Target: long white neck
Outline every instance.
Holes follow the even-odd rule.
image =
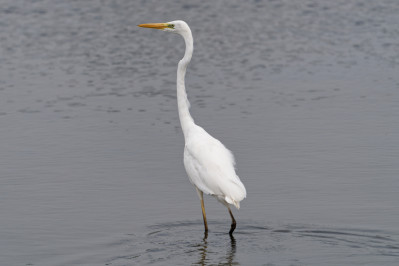
[[[188,132],[190,128],[194,125],[194,121],[190,114],[189,109],[190,105],[188,100],[186,91],[185,86],[185,78],[186,70],[188,65],[191,60],[193,51],[193,40],[190,28],[188,30],[182,33],[181,34],[184,39],[186,47],[185,54],[183,58],[179,62],[177,70],[177,98],[179,118],[184,136],[187,137]]]

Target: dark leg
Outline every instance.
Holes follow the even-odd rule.
[[[232,237],[232,235],[236,227],[236,221],[232,213],[230,208],[228,206],[228,210],[232,220],[231,228],[229,232],[229,233]]]

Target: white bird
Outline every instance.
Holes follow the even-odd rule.
[[[195,124],[193,119],[190,114],[189,109],[190,105],[188,101],[185,86],[185,76],[187,67],[192,58],[193,50],[193,39],[191,31],[186,22],[179,20],[163,23],[140,24],[139,27],[152,28],[179,34],[183,37],[186,47],[184,56],[178,64],[177,73],[177,100],[179,117],[185,140],[184,157],[184,165],[190,181],[195,187],[201,202],[205,233],[207,233],[208,229],[203,197],[203,193],[214,196],[216,199],[227,207],[232,220],[231,227],[229,233],[232,234],[236,227],[236,222],[229,205],[234,205],[238,210],[240,207],[240,203],[246,196],[246,189],[235,171],[235,162],[233,154],[218,140],[210,135],[201,127]]]

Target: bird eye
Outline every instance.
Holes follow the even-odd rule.
[[[174,29],[174,24],[168,24],[167,27]]]

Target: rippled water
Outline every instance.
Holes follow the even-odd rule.
[[[13,1],[2,1],[0,11],[0,265],[358,265],[399,265],[399,179],[399,82],[398,78],[399,54],[399,5],[396,0],[370,1],[203,1],[199,2],[175,1]],[[179,36],[135,27],[138,23],[171,21],[177,19],[187,20],[194,34],[195,53],[187,75],[187,86],[194,119],[235,153],[239,174],[249,193],[240,210],[234,210],[238,224],[233,239],[228,236],[230,218],[224,207],[208,196],[205,201],[211,231],[204,236],[199,199],[185,175],[182,162],[183,140],[176,111],[175,82],[176,64],[183,54],[183,42]]]

